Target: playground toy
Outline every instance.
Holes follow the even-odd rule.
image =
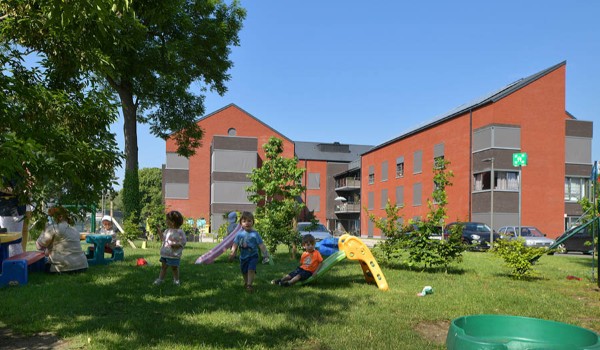
[[[111,243],[112,237],[107,235],[89,234],[85,238],[86,242],[94,244],[94,248],[93,252],[88,248],[86,252],[86,256],[88,259],[88,263],[90,266],[95,265],[105,265],[115,261],[124,260],[124,250],[120,247],[116,247],[112,249],[112,254],[111,258],[105,258],[104,253],[106,244]]]
[[[473,315],[456,318],[452,321],[446,339],[447,350],[506,350],[544,349],[595,350],[600,349],[600,337],[595,332],[581,327],[553,321],[526,317],[499,315]]]
[[[362,268],[365,279],[368,283],[375,283],[381,291],[387,291],[389,287],[385,278],[378,264],[369,249],[363,241],[357,237],[345,234],[339,238],[338,243],[339,251],[335,252],[322,262],[320,267],[315,274],[308,279],[304,281],[299,282],[300,286],[314,281],[330,270],[332,266],[345,259],[354,260],[358,260]]]
[[[221,255],[230,248],[233,244],[234,239],[237,234],[242,228],[241,224],[238,224],[232,232],[227,236],[216,246],[201,256],[196,259],[195,264],[209,264],[213,263],[215,259]]]

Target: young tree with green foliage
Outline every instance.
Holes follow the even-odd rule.
[[[369,218],[388,238],[380,249],[384,259],[389,264],[397,264],[404,263],[410,267],[433,268],[442,267],[446,272],[451,263],[461,261],[462,255],[466,248],[461,239],[461,231],[455,230],[449,234],[448,239],[434,240],[431,236],[440,234],[447,216],[447,200],[446,187],[451,185],[450,178],[454,175],[448,168],[449,162],[443,159],[436,159],[433,169],[433,178],[435,186],[432,196],[433,200],[427,199],[429,211],[425,221],[411,222],[401,229],[398,223],[399,216],[397,205],[386,204],[386,210],[387,218],[378,219],[370,213]],[[408,255],[403,261],[402,253],[404,249]]]
[[[28,53],[39,54],[45,74],[53,86],[93,90],[119,101],[124,119],[125,154],[125,212],[137,222],[140,213],[138,168],[137,123],[148,123],[153,135],[166,139],[173,136],[178,146],[177,153],[187,157],[194,155],[204,133],[194,121],[205,112],[202,94],[194,93],[190,88],[197,87],[198,91],[214,91],[222,95],[227,91],[225,84],[230,78],[228,71],[234,64],[229,58],[231,47],[239,45],[239,32],[246,14],[237,1],[205,0],[138,1],[120,0],[59,1],[49,0],[5,0],[0,3],[0,43],[22,48]]]
[[[266,245],[270,252],[274,252],[279,244],[285,244],[292,250],[299,241],[299,234],[294,228],[293,222],[304,206],[298,199],[305,189],[301,182],[305,169],[297,167],[298,162],[297,158],[285,158],[281,156],[283,152],[283,141],[272,136],[263,148],[267,157],[260,168],[255,168],[249,176],[253,184],[246,189],[250,193],[249,200],[257,205],[255,216],[255,227],[264,240]]]

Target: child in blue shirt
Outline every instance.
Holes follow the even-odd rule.
[[[268,252],[259,233],[253,229],[254,218],[251,212],[243,212],[240,219],[242,230],[236,234],[229,259],[230,261],[234,259],[238,248],[240,251],[240,264],[241,270],[244,280],[246,290],[248,293],[252,293],[253,289],[252,285],[255,277],[257,264],[259,257],[259,248],[262,252],[263,256],[263,263],[269,262]]]

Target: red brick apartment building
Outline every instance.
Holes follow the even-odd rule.
[[[565,110],[565,85],[566,61],[525,78],[521,79],[491,94],[453,110],[430,123],[372,148],[361,156],[361,196],[367,209],[378,217],[385,217],[384,208],[387,200],[404,206],[401,212],[405,223],[410,219],[424,219],[428,211],[427,202],[433,190],[433,166],[435,158],[441,157],[450,162],[449,169],[453,171],[452,186],[448,188],[448,221],[482,221],[496,229],[504,225],[519,225],[519,184],[521,184],[521,225],[535,225],[550,237],[558,237],[582,212],[577,200],[590,194],[592,122],[578,120]],[[368,219],[368,213],[362,209],[360,214],[361,236],[378,237],[382,235]],[[527,153],[528,164],[520,168],[513,166],[513,153]]]
[[[180,210],[185,217],[197,219],[201,218],[210,219],[211,229],[216,229],[224,222],[223,215],[232,211],[254,211],[255,207],[247,198],[246,188],[251,184],[247,176],[253,168],[260,167],[265,156],[262,146],[273,136],[282,139],[284,143],[284,157],[298,156],[299,166],[307,169],[302,184],[308,188],[302,199],[309,209],[313,211],[318,220],[333,226],[334,201],[335,197],[333,175],[346,169],[351,161],[359,158],[361,154],[373,146],[347,145],[336,143],[294,142],[234,104],[231,104],[199,119],[198,123],[204,131],[203,144],[190,159],[177,155],[174,139],[166,140],[166,162],[163,166],[163,195],[165,204],[168,210]]]

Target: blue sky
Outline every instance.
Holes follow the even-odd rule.
[[[210,94],[206,96],[206,114],[233,102],[292,140],[376,145],[396,137],[460,105],[566,60],[566,109],[578,119],[594,121],[593,160],[600,156],[600,0],[557,1],[553,0],[455,1],[377,1],[331,0],[321,1],[242,0],[241,4],[248,12],[240,35],[241,46],[233,48],[231,58],[235,63],[225,96]],[[165,142],[150,135],[147,127],[139,125],[138,134],[140,167],[160,167],[165,161]],[[112,127],[123,147],[122,120]]]

